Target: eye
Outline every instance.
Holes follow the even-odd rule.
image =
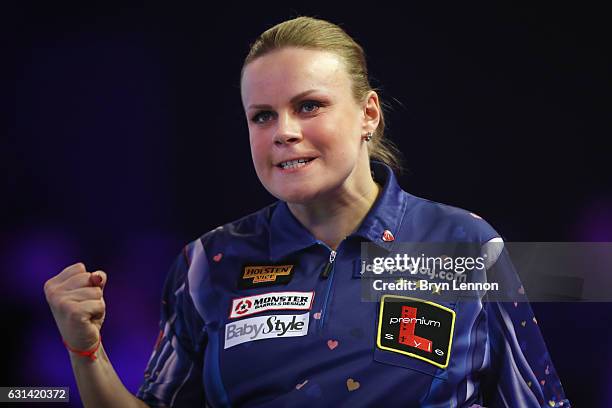
[[[313,113],[317,111],[322,105],[320,102],[314,101],[304,101],[300,106],[300,111],[307,113]]]
[[[260,124],[264,123],[268,121],[273,117],[273,113],[269,111],[261,111],[254,115],[251,120],[256,124]]]

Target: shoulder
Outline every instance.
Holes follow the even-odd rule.
[[[220,273],[214,274],[211,270],[224,271],[230,270],[236,261],[253,254],[257,254],[263,250],[267,252],[267,245],[269,233],[269,220],[277,202],[258,211],[231,222],[222,225],[206,233],[185,245],[168,277],[168,291],[172,294],[178,289],[183,288],[181,292],[189,294],[188,299],[189,305],[203,320],[207,322],[207,311],[216,298],[211,282],[233,278],[231,274]]]
[[[492,239],[499,239],[501,236],[493,227],[490,223],[474,212],[458,207],[433,201],[406,193],[409,197],[409,203],[406,214],[406,218],[419,229],[432,235],[433,240],[449,240],[453,241],[486,243]]]
[[[189,265],[192,261],[203,252],[214,253],[216,248],[227,248],[231,243],[235,245],[238,241],[245,243],[258,243],[267,242],[269,231],[269,224],[271,216],[279,202],[276,202],[257,211],[235,220],[219,226],[205,233],[185,246],[183,253]]]

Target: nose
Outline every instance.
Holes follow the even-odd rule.
[[[274,137],[274,144],[278,146],[285,145],[294,144],[299,143],[302,139],[302,135],[300,127],[298,121],[293,118],[290,113],[279,114],[276,131]]]

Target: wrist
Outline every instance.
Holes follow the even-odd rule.
[[[95,346],[88,350],[80,350],[72,347],[67,343],[65,339],[62,339],[64,345],[71,353],[87,358],[92,361],[95,361],[97,358],[96,354],[101,344],[101,333]]]

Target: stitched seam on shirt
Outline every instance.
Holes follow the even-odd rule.
[[[194,366],[194,365],[193,361],[190,366],[190,368],[185,378],[181,384],[179,386],[172,397],[170,403],[171,406],[174,406],[175,400],[178,395],[178,394],[188,380],[190,376]]]
[[[404,219],[406,215],[407,206],[408,202],[408,198],[404,192],[403,191],[401,192],[402,196],[402,201],[401,216],[398,224],[396,229],[398,237],[401,236],[401,233],[404,227]],[[389,249],[390,251],[394,249],[394,245],[398,242],[395,240],[391,242],[391,245]]]

